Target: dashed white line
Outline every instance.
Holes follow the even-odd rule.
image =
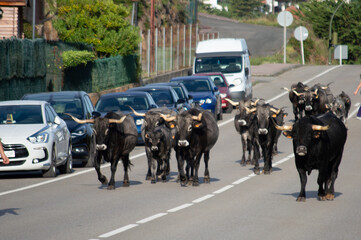
[[[164,216],[168,214],[169,213],[158,213],[160,214],[156,214],[147,218],[141,220],[136,222],[138,224],[142,224],[156,219]]]
[[[208,199],[215,196],[214,194],[209,194],[207,195],[206,195],[203,197],[197,199],[191,202],[195,203],[199,203]]]
[[[123,227],[117,229],[101,235],[100,234],[99,238],[107,238],[115,235],[128,230],[138,226],[138,224],[131,224],[127,225]]]
[[[184,204],[175,208],[174,208],[167,210],[167,212],[171,212],[172,213],[182,210],[189,207],[193,205],[192,203],[186,203],[188,204]]]
[[[228,190],[233,187],[235,186],[233,185],[228,185],[218,190],[213,192],[215,194],[219,194],[224,192]]]
[[[248,176],[246,177],[244,177],[232,183],[233,185],[237,185],[243,182],[248,180],[249,179],[251,178]]]

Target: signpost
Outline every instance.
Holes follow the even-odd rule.
[[[302,62],[303,66],[305,63],[304,56],[304,52],[303,41],[307,39],[308,35],[308,31],[305,27],[301,26],[298,26],[294,31],[294,35],[297,40],[300,41],[301,48]]]
[[[339,65],[342,65],[342,59],[348,59],[348,46],[346,45],[337,45],[334,50],[334,59],[339,59]]]
[[[293,17],[291,13],[287,11],[283,11],[279,13],[277,17],[277,20],[280,25],[284,27],[284,63],[286,63],[286,27],[291,25],[293,21]]]

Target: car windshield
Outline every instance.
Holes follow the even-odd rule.
[[[0,106],[0,124],[40,124],[44,123],[42,115],[41,106],[42,105],[11,105],[7,106]]]
[[[181,99],[185,99],[186,98],[181,87],[177,86],[174,86],[173,88],[176,92],[179,98]]]
[[[209,57],[197,58],[195,62],[195,73],[210,72],[234,73],[238,73],[242,71],[242,57],[240,56],[228,56],[226,57]]]
[[[166,90],[158,90],[160,89],[153,91],[149,91],[149,93],[152,97],[158,106],[162,106],[164,105],[169,106],[174,104],[174,101],[171,95],[170,91]]]
[[[148,110],[149,108],[149,104],[146,98],[142,96],[122,96],[120,97],[108,98],[100,99],[96,105],[95,110],[100,112],[121,111],[130,111],[130,108],[127,106],[131,106],[134,110]]]
[[[189,92],[207,92],[211,91],[211,88],[209,84],[208,80],[202,79],[198,79],[200,80],[192,80],[184,81],[183,83],[186,87]]]
[[[215,76],[210,76],[214,83],[217,87],[227,87],[227,86],[224,80],[221,75],[213,75]]]

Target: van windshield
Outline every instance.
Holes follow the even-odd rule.
[[[223,57],[204,57],[196,58],[195,65],[195,73],[210,72],[234,73],[238,73],[242,71],[242,56],[227,56]]]

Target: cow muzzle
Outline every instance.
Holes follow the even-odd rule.
[[[158,151],[158,147],[156,146],[151,146],[151,151]]]
[[[245,126],[247,122],[245,120],[241,119],[239,121],[238,119],[238,123],[241,125],[239,126]]]
[[[267,135],[268,133],[268,129],[264,128],[260,128],[258,131],[258,134],[261,135]]]
[[[103,151],[107,149],[107,145],[103,144],[99,145],[98,143],[96,146],[96,150],[101,151]]]
[[[311,105],[306,105],[305,108],[306,111],[311,111],[313,109]]]
[[[185,147],[189,146],[189,142],[186,140],[179,140],[178,142],[178,146],[181,147]]]
[[[298,146],[296,149],[296,154],[300,156],[305,156],[307,153],[307,147],[305,146]]]

